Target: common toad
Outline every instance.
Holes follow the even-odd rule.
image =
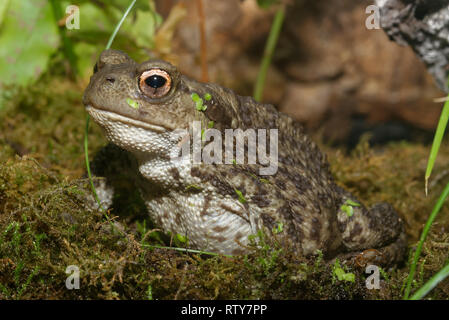
[[[407,245],[402,221],[389,204],[381,203],[367,209],[351,194],[335,184],[326,158],[306,135],[301,125],[288,116],[278,112],[272,105],[258,103],[251,98],[237,95],[232,91],[215,84],[197,82],[179,73],[175,67],[165,61],[151,60],[138,64],[122,51],[106,50],[101,55],[85,93],[83,102],[94,121],[102,127],[107,137],[116,146],[107,146],[92,163],[95,175],[106,177],[106,182],[97,186],[99,197],[109,205],[116,175],[129,177],[139,190],[152,218],[163,230],[186,236],[190,247],[224,254],[239,254],[247,252],[248,236],[262,230],[299,254],[307,256],[321,250],[326,258],[341,256],[352,257],[366,249],[377,249],[385,265],[397,262],[403,258]],[[195,120],[203,124],[202,130],[213,127],[224,135],[225,129],[277,129],[277,167],[274,174],[263,174],[260,169],[268,167],[260,163],[195,163],[191,161],[172,162],[173,150],[179,151],[180,147],[190,136],[175,135],[176,129],[185,129],[192,135]],[[202,136],[201,145],[212,139]]]

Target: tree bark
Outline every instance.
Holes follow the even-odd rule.
[[[376,4],[380,9],[380,18],[381,26],[390,38],[392,40],[402,45],[409,45],[419,57],[423,60],[426,65],[428,70],[434,78],[439,88],[449,93],[448,79],[449,75],[449,0],[376,0]]]

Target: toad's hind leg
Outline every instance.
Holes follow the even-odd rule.
[[[351,205],[351,202],[346,202],[349,200],[359,203],[350,193],[342,190],[342,200],[341,205],[345,204],[352,207],[352,214],[348,214],[347,211],[340,209],[337,215],[338,227],[342,235],[342,240],[347,252],[359,252],[368,249],[376,249],[380,255],[377,259],[378,263],[384,265],[388,265],[399,262],[403,259],[407,246],[403,223],[395,210],[388,203],[379,203],[368,209],[361,204],[359,206]]]

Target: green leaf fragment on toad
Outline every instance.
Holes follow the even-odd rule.
[[[207,93],[203,96],[206,101],[210,101],[212,98],[211,94],[209,93]]]
[[[129,106],[130,106],[135,109],[139,109],[139,105],[138,102],[130,98],[126,98],[128,99],[126,100]]]
[[[186,243],[187,241],[187,237],[183,235],[179,234],[176,234],[176,237],[178,241],[182,243]]]
[[[349,199],[348,198],[345,202],[345,204],[352,206],[359,207],[360,207],[360,204]]]
[[[193,189],[198,190],[202,190],[202,189],[201,187],[194,184],[190,184],[192,185],[188,185],[185,189],[186,190]]]
[[[240,201],[242,204],[246,203],[246,200],[241,191],[235,188],[234,189],[235,191],[238,196],[239,203]]]
[[[339,208],[342,210],[350,217],[353,215],[354,211],[353,207],[359,207],[360,205],[360,204],[353,201],[349,199],[345,201],[345,203]]]
[[[203,104],[203,99],[196,93],[192,93],[191,97],[194,102],[195,102],[196,108],[199,111],[205,111],[207,108],[207,106]]]
[[[204,111],[205,109],[205,105],[204,107],[202,99],[198,101],[196,101],[196,109],[199,111]]]
[[[354,211],[353,212],[353,207],[351,206],[346,205],[342,205],[341,207],[341,211],[342,209],[345,213],[346,211],[347,216],[350,217],[352,216]]]
[[[208,124],[208,128],[213,128],[214,126],[214,121],[209,121]]]
[[[283,224],[284,223],[280,222],[276,224],[278,225],[272,229],[274,230],[272,230],[274,234],[278,234],[282,232],[283,230]]]
[[[205,141],[205,129],[201,129],[201,140],[204,141]]]
[[[200,100],[201,100],[201,99],[197,93],[192,93],[191,97],[194,102],[196,102]]]

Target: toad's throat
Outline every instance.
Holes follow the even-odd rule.
[[[138,128],[140,128],[158,133],[162,133],[172,130],[161,125],[151,124],[140,120],[134,119],[129,117],[115,112],[109,111],[95,107],[92,105],[86,105],[86,110],[100,125],[103,121],[101,120],[105,118],[109,121],[114,122],[119,122]]]

